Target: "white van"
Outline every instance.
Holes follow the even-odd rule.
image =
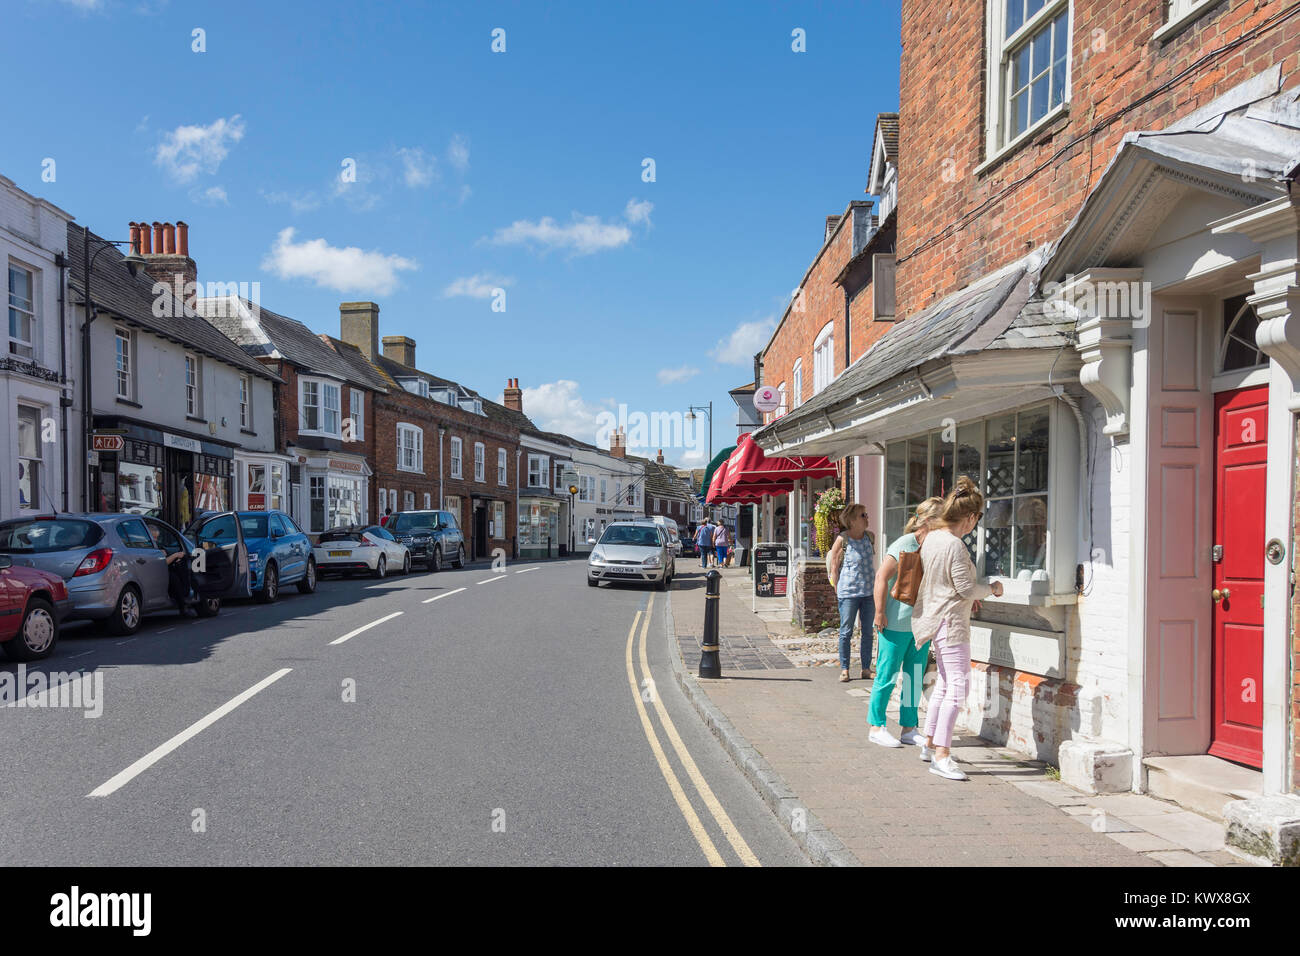
[[[682,556],[682,546],[679,529],[676,520],[662,516],[656,515],[632,519],[634,523],[645,524],[653,524],[664,530],[669,538],[670,545],[675,556]]]

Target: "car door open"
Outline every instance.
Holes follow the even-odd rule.
[[[196,547],[191,556],[191,568],[195,588],[201,596],[209,598],[242,598],[251,596],[248,557],[238,518],[232,511],[206,516],[194,526]]]

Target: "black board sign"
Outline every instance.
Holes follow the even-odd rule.
[[[766,544],[760,543],[755,546],[754,584],[756,597],[784,597],[787,593],[789,569],[789,546],[785,544]]]

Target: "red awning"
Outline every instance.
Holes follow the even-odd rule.
[[[742,436],[734,453],[716,471],[705,498],[706,502],[714,504],[736,504],[759,503],[765,497],[793,492],[795,480],[804,475],[797,475],[788,467],[778,471],[766,472],[761,480],[754,481],[738,478],[747,462],[752,463],[756,456],[764,458],[762,451],[754,446],[747,435]],[[835,475],[835,466],[830,464],[830,476]],[[772,462],[778,462],[784,459],[765,459]],[[741,454],[748,448],[747,457]],[[748,474],[755,474],[752,468]]]
[[[746,433],[740,437],[735,451],[728,460],[726,467],[718,470],[724,477],[719,490],[724,496],[736,488],[756,488],[767,485],[790,485],[805,478],[813,479],[832,478],[837,476],[837,467],[824,456],[769,457],[753,442],[750,434]]]

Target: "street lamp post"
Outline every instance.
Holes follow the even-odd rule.
[[[688,421],[694,421],[696,417],[695,412],[698,411],[704,412],[707,416],[709,424],[709,460],[711,463],[713,456],[712,410],[712,401],[710,401],[707,406],[690,406],[686,417]]]
[[[147,262],[139,251],[139,240],[109,240],[95,237],[95,242],[103,244],[92,256],[90,252],[91,238],[87,227],[82,226],[82,259],[85,270],[83,277],[83,306],[85,310],[85,320],[82,326],[82,359],[83,441],[85,456],[83,460],[83,486],[82,503],[83,511],[89,511],[90,476],[89,467],[90,436],[93,430],[93,411],[91,401],[91,386],[92,364],[90,333],[91,324],[97,316],[91,292],[94,261],[104,252],[111,248],[124,245],[129,246],[129,253],[122,259],[133,279]]]

